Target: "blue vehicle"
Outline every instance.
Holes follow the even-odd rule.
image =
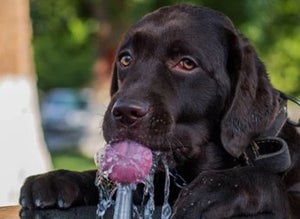
[[[41,104],[41,115],[45,139],[48,147],[50,151],[67,148],[71,147],[78,146],[85,133],[86,128],[89,114],[87,110],[88,103],[87,98],[82,95],[74,89],[66,88],[57,88],[49,92],[43,100]]]

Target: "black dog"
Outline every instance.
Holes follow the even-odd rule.
[[[140,143],[156,151],[162,151],[168,155],[170,167],[180,175],[188,184],[181,190],[172,184],[170,201],[173,205],[173,218],[205,218],[212,219],[242,216],[252,216],[263,219],[260,215],[268,215],[272,218],[300,218],[300,173],[299,168],[300,138],[295,129],[286,122],[285,98],[271,86],[263,64],[257,56],[255,51],[245,38],[239,35],[228,18],[222,14],[212,10],[183,4],[164,8],[146,16],[131,28],[125,36],[117,55],[112,82],[111,93],[112,99],[105,115],[103,127],[104,136],[107,142],[129,139]],[[96,204],[98,200],[98,192],[94,185],[95,171],[80,173],[65,171],[56,171],[41,175],[29,177],[22,188],[20,198],[23,208],[32,208],[55,207],[66,208],[73,205]],[[159,173],[156,178],[156,205],[162,204],[162,184]],[[287,142],[289,149],[285,148]]]

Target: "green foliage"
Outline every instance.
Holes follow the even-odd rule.
[[[94,59],[96,40],[95,34],[97,30],[97,21],[91,17],[84,17],[80,16],[80,0],[51,0],[47,1],[31,0],[31,14],[34,36],[33,41],[36,67],[37,71],[39,88],[46,90],[53,87],[80,87],[86,85],[91,78],[91,67]]]
[[[77,171],[81,171],[95,169],[97,168],[93,160],[94,159],[88,158],[86,157],[79,152],[75,150],[76,151],[72,150],[73,151],[65,151],[55,152],[51,153],[52,160],[54,168],[55,169],[64,169]]]
[[[248,5],[252,12],[251,19],[248,20],[241,25],[241,30],[253,43],[264,61],[269,73],[272,82],[276,88],[293,95],[300,96],[300,15],[300,0],[287,0],[283,1],[279,0],[264,0],[262,1],[249,1]]]

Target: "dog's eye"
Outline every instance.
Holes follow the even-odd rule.
[[[178,67],[183,70],[187,71],[191,71],[192,70],[196,67],[196,63],[192,60],[188,58],[184,58],[177,64],[177,68]]]
[[[122,66],[126,67],[130,65],[132,61],[132,57],[129,55],[124,55],[120,58],[120,62]]]

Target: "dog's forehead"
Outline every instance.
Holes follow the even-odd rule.
[[[211,26],[218,23],[224,26],[228,26],[232,27],[232,23],[230,19],[222,13],[209,8],[203,7],[199,7],[186,4],[179,4],[179,5],[164,7],[157,10],[144,16],[140,21],[133,25],[133,29],[139,30],[144,28],[148,26],[151,27],[155,27],[156,29],[165,28],[176,26],[187,26],[190,24],[194,25],[199,24],[197,25],[202,25],[206,24]]]
[[[168,32],[174,32],[171,30],[177,30],[181,29],[186,26],[192,21],[192,17],[188,14],[182,13],[175,14],[171,13],[159,15],[161,14],[157,12],[158,13],[153,13],[146,16],[141,20],[139,22],[132,26],[131,31],[130,29],[129,34],[133,34],[137,32],[147,32],[160,34]]]
[[[197,7],[183,4],[185,5],[179,5],[162,8],[147,15],[131,27],[125,36],[125,41],[137,35],[142,36],[150,36],[155,40],[163,41],[165,38],[169,43],[171,39],[175,40],[179,39],[188,38],[188,40],[200,40],[205,41],[209,39],[211,43],[215,40],[211,38],[220,36],[219,32],[223,29],[234,29],[231,21],[223,14],[205,7]]]

